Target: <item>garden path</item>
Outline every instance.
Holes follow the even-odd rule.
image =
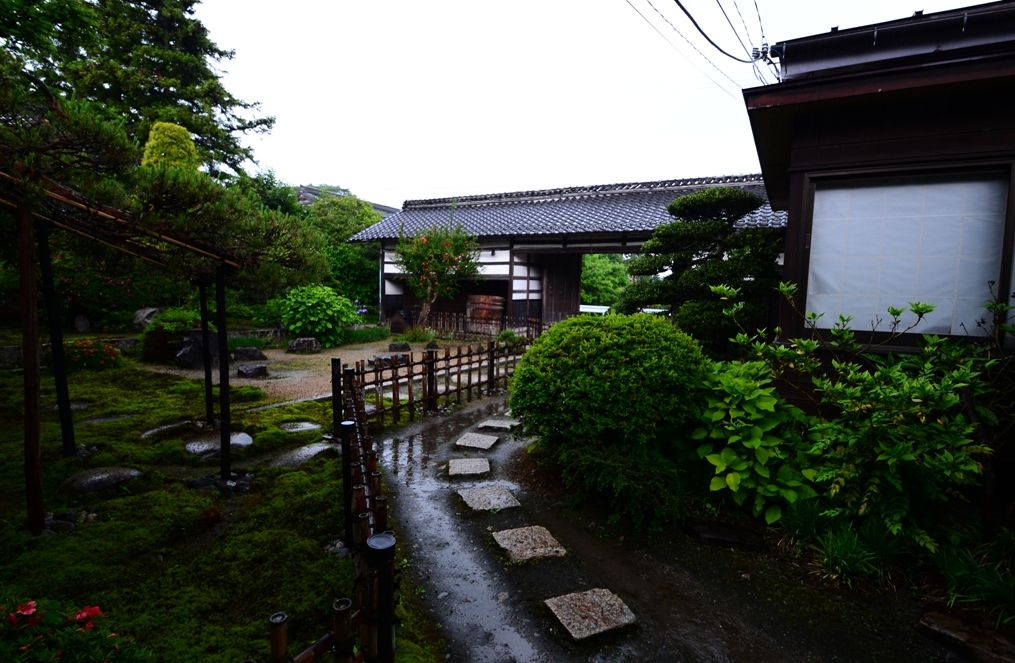
[[[454,414],[433,418],[381,435],[377,444],[409,566],[425,590],[423,599],[443,628],[450,661],[474,662],[585,661],[903,661],[964,660],[914,629],[922,608],[901,594],[884,595],[834,592],[806,581],[801,572],[763,552],[736,550],[697,543],[681,531],[659,533],[646,538],[607,525],[607,517],[595,509],[579,509],[553,473],[533,463],[526,449],[530,441],[502,432],[479,429],[483,420],[504,418],[505,400],[497,396],[472,403]],[[575,642],[548,609],[545,599],[592,588],[606,588],[619,595],[638,621],[632,626]],[[533,525],[544,526],[567,554],[516,563],[497,543],[493,534]],[[517,498],[518,506],[484,511],[471,509],[458,492],[499,487]],[[451,459],[489,460],[489,475],[453,477],[447,473]],[[488,450],[455,446],[465,433],[497,434],[500,439]]]

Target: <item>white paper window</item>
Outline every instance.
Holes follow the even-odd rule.
[[[816,187],[811,235],[806,310],[824,314],[818,326],[830,328],[841,314],[853,316],[851,328],[870,331],[877,316],[884,320],[879,330],[888,332],[888,306],[904,308],[912,301],[933,304],[937,307],[914,332],[961,335],[986,333],[975,323],[985,317],[984,304],[991,298],[990,285],[999,279],[1008,183],[1004,177],[921,178],[877,184],[821,184]]]

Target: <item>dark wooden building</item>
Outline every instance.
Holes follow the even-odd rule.
[[[394,248],[400,235],[413,236],[436,225],[459,224],[480,242],[481,278],[464,283],[461,295],[453,301],[438,302],[435,312],[468,313],[470,298],[501,302],[504,315],[509,319],[534,318],[551,323],[578,313],[582,253],[637,253],[656,227],[672,220],[666,206],[677,197],[709,187],[724,186],[743,187],[764,196],[764,187],[760,175],[747,175],[590,186],[437,199],[407,201],[401,210],[354,236],[351,241],[379,243],[381,291],[380,309],[385,319],[402,310],[411,310],[417,305],[395,260]],[[782,227],[786,216],[765,205],[738,222],[742,226]]]
[[[825,314],[820,326],[831,326],[840,314],[850,315],[854,329],[869,331],[888,308],[921,300],[938,307],[916,331],[953,335],[986,334],[984,304],[994,298],[1011,302],[1015,208],[1012,185],[1015,161],[1015,3],[996,2],[856,28],[784,41],[771,49],[783,68],[781,83],[746,90],[744,94],[771,206],[788,212],[784,276],[800,285],[798,307]],[[780,323],[790,334],[802,331],[800,320],[786,309]]]

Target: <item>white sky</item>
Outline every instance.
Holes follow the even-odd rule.
[[[261,170],[272,169],[286,184],[340,184],[366,200],[400,208],[404,200],[571,186],[759,172],[757,157],[740,88],[759,85],[750,67],[721,55],[700,36],[672,0],[271,0],[203,0],[196,13],[219,47],[236,51],[235,59],[222,63],[226,88],[241,99],[261,102],[263,112],[278,118],[270,135],[249,138]],[[910,16],[917,9],[929,13],[976,3],[941,0],[756,0],[768,43]],[[682,0],[707,33],[730,53],[746,57],[715,0]],[[759,20],[753,0],[720,0],[747,46],[760,46]],[[659,12],[705,55],[696,53]],[[657,34],[636,8],[664,35]]]

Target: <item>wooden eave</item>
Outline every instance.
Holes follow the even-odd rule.
[[[957,98],[969,92],[993,89],[1013,89],[1015,85],[1015,53],[1007,52],[1002,54],[965,56],[932,63],[925,62],[901,64],[874,72],[862,71],[815,79],[797,80],[744,90],[744,96],[771,206],[775,209],[786,210],[789,203],[789,176],[792,168],[791,155],[794,127],[810,115],[830,109],[854,109],[859,113],[872,111],[903,99],[924,98],[928,104],[947,96]]]

